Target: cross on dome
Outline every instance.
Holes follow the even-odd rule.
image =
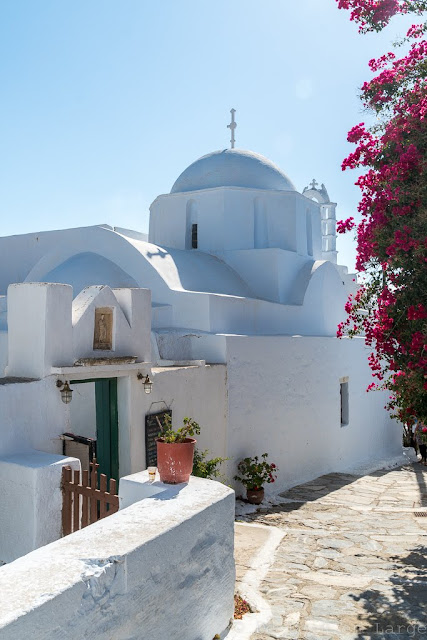
[[[231,123],[227,126],[231,131],[231,141],[230,139],[231,145],[231,149],[235,149],[235,133],[234,133],[237,126],[237,124],[235,121],[234,115],[236,111],[233,107],[230,111],[231,115]]]
[[[319,185],[318,184],[314,178],[313,180],[310,184],[310,187],[313,189],[317,189],[315,188]]]

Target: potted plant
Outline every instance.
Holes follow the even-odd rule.
[[[175,431],[172,428],[171,417],[165,414],[163,426],[158,419],[158,421],[161,431],[157,440],[157,464],[161,481],[165,483],[174,484],[188,482],[193,468],[193,460],[196,441],[192,436],[200,434],[200,428],[197,422],[187,417],[184,418],[182,427]]]
[[[246,487],[247,499],[251,504],[260,504],[264,497],[264,483],[273,483],[277,476],[274,475],[277,469],[276,464],[267,462],[268,454],[263,453],[260,460],[258,456],[245,458],[238,463],[238,471],[240,475],[234,476],[234,479],[240,482]]]

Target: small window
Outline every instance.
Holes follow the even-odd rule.
[[[192,224],[191,242],[191,246],[193,249],[197,249],[198,247],[198,225],[196,224]]]
[[[349,425],[349,385],[348,378],[344,378],[340,380],[340,396],[341,418],[341,427]]]

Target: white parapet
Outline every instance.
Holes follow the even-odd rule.
[[[67,465],[80,471],[80,461],[74,458],[37,451],[31,451],[23,453],[0,457],[0,484],[2,488],[0,495],[0,562],[10,562],[42,546],[57,540],[61,535],[61,518],[62,498],[61,485],[62,467]]]
[[[71,286],[62,284],[42,283],[19,283],[8,286],[8,309],[7,313],[9,350],[7,376],[20,377],[42,378],[50,372],[52,366],[62,366],[74,364],[73,352],[71,310],[73,290]]]
[[[188,485],[147,484],[147,472],[122,479],[124,490],[122,498],[128,502],[139,497],[136,485],[141,484],[141,494],[151,495],[88,527],[33,552],[0,569],[0,636],[2,640],[33,639],[60,640],[128,638],[143,640],[211,640],[218,633],[222,638],[233,615],[234,578],[235,574],[233,553],[234,491],[219,483],[192,477]],[[133,498],[128,493],[132,484]]]

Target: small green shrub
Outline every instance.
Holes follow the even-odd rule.
[[[220,476],[220,465],[229,458],[216,457],[214,458],[208,459],[209,450],[199,451],[197,448],[194,453],[194,459],[192,475],[198,477],[210,479],[216,478]]]

